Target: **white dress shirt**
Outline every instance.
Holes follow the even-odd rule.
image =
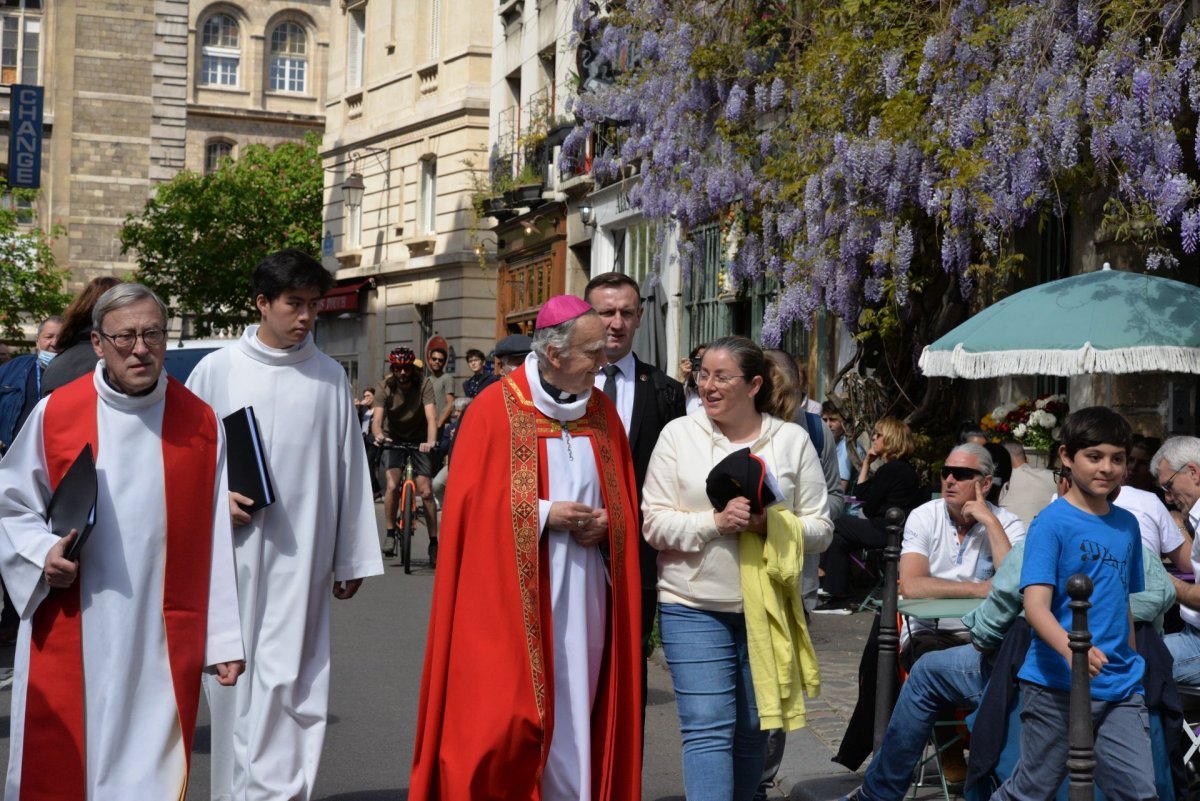
[[[636,362],[634,354],[630,352],[613,364],[617,365],[618,371],[614,376],[616,383],[617,391],[616,406],[619,415],[627,434],[630,429],[633,407],[636,376]],[[599,372],[595,377],[594,385],[597,390],[602,392],[606,378],[605,372]]]

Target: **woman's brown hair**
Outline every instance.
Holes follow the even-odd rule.
[[[69,305],[63,314],[63,324],[55,342],[56,351],[61,352],[74,345],[81,334],[91,329],[93,308],[102,294],[109,289],[121,283],[120,279],[110,276],[102,276],[91,280],[74,300]]]
[[[767,358],[761,348],[751,340],[740,336],[727,336],[708,343],[705,354],[715,351],[725,351],[731,354],[741,370],[745,381],[749,384],[756,377],[761,377],[763,381],[761,388],[754,397],[756,412],[766,413],[789,422],[793,419],[796,401],[794,391],[784,371],[773,361]]]

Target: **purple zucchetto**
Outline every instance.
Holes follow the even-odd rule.
[[[555,326],[577,318],[593,310],[589,304],[576,296],[568,295],[561,295],[550,298],[539,311],[535,323],[535,331]]]

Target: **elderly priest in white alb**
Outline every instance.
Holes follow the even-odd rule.
[[[330,598],[347,599],[355,594],[364,577],[383,573],[379,534],[362,437],[345,371],[336,361],[318,351],[311,333],[322,295],[333,279],[320,263],[300,251],[288,249],[268,256],[256,267],[251,283],[261,322],[248,328],[238,343],[205,357],[190,376],[188,385],[223,417],[250,405],[255,409],[277,502],[251,514],[238,507],[233,510],[238,581],[248,668],[236,689],[205,685],[212,717],[212,798],[240,801],[306,801],[311,797],[324,742],[330,687]],[[252,500],[234,493],[234,502]]]
[[[120,284],[102,295],[94,309],[92,343],[101,360],[94,372],[62,387],[36,406],[0,467],[0,570],[21,618],[15,662],[6,800],[122,801],[184,797],[203,670],[213,672],[223,684],[233,684],[243,667],[221,428],[211,409],[162,370],[165,347],[165,309],[153,292],[137,284]],[[94,527],[75,563],[63,557],[75,534],[59,540],[45,519],[52,492],[86,443],[96,455],[97,493]]]

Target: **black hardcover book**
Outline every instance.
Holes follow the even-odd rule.
[[[72,529],[78,531],[77,536],[64,555],[69,560],[77,560],[84,544],[88,538],[95,523],[97,492],[97,478],[92,449],[89,443],[84,445],[80,453],[66,472],[52,495],[47,508],[47,516],[52,532],[61,537],[67,536]]]
[[[274,503],[275,498],[259,427],[252,407],[247,406],[225,417],[223,421],[226,440],[228,484],[230,491],[239,493],[254,500],[252,504],[242,508],[251,514]]]

